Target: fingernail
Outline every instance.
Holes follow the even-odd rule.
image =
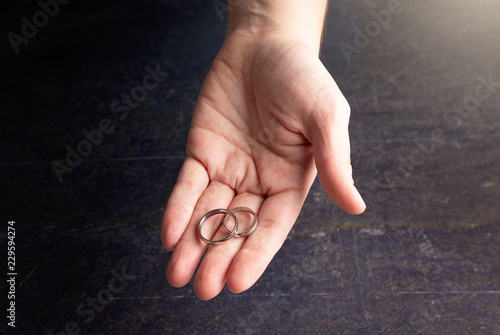
[[[361,195],[357,189],[356,188],[356,192],[358,197],[359,202],[361,202],[364,206],[366,209],[366,204],[363,199]]]

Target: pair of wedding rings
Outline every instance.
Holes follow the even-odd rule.
[[[224,209],[215,209],[208,212],[203,216],[199,222],[198,227],[198,234],[201,240],[206,243],[212,245],[220,244],[226,242],[235,236],[244,237],[252,234],[255,230],[257,226],[257,215],[252,209],[245,207],[237,207],[230,210]],[[202,227],[205,222],[208,218],[219,214],[224,214],[222,221],[222,226],[224,230],[228,235],[221,239],[216,240],[212,240],[207,238],[202,235]],[[238,221],[235,214],[239,212],[247,212],[253,216],[253,221],[250,228],[246,231],[238,233]],[[229,218],[232,218],[234,222],[234,227],[230,230],[227,226],[227,222]]]

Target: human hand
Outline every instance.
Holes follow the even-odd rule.
[[[215,208],[249,207],[258,213],[259,225],[250,237],[232,239],[225,244],[210,246],[197,272],[194,283],[195,294],[202,299],[214,298],[226,285],[231,292],[241,292],[252,286],[262,274],[286,238],[298,215],[317,172],[325,190],[332,200],[344,210],[354,214],[363,213],[365,206],[353,183],[350,162],[350,151],[348,131],[349,106],[333,79],[318,59],[316,49],[292,36],[282,33],[258,35],[236,31],[228,35],[205,80],[197,101],[188,138],[187,156],[165,210],[162,225],[162,240],[165,247],[173,251],[167,270],[167,278],[172,286],[179,287],[188,283],[208,246],[197,236],[197,224],[205,213]],[[220,228],[215,238],[227,234]]]

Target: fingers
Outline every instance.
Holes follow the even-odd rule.
[[[209,182],[208,174],[203,165],[196,160],[188,157],[185,161],[179,173],[178,179],[166,206],[162,220],[161,237],[164,247],[169,250],[173,250],[184,232],[191,219],[192,214],[198,200],[205,190]]]
[[[234,191],[226,185],[216,182],[211,182],[200,198],[194,210],[188,225],[172,254],[167,269],[167,279],[172,286],[177,287],[183,286],[189,282],[201,258],[207,247],[207,244],[201,241],[198,236],[197,226],[199,221],[207,211],[217,208],[227,208],[234,197]],[[217,229],[206,224],[203,229],[209,232],[203,234],[208,238],[211,238]]]
[[[350,112],[350,108],[346,100],[332,78],[323,99],[316,104],[316,109],[310,113],[308,123],[309,127],[308,132],[312,140],[314,156],[319,179],[326,192],[332,200],[341,208],[347,212],[354,214],[360,214],[365,210],[366,206],[355,186],[352,177],[352,168],[350,162],[350,145],[349,140],[348,127]]]
[[[269,197],[264,202],[259,214],[259,223],[254,233],[248,237],[233,261],[226,275],[228,289],[233,292],[239,293],[248,289],[258,280],[265,270],[274,256],[281,247],[294,223],[297,218],[304,201],[307,193],[307,189],[302,191],[292,190],[286,191]]]
[[[210,299],[218,295],[223,288],[226,282],[226,276],[234,258],[245,242],[246,238],[241,238],[236,236],[226,243],[210,246],[197,272],[194,283],[194,291],[199,298],[205,300]],[[244,207],[248,207],[258,212],[264,200],[263,196],[250,193],[244,193],[236,196],[231,204],[228,208]],[[243,212],[235,213],[239,222],[238,231],[242,232],[248,230],[250,222],[252,218]],[[218,234],[213,238],[217,239],[228,234],[220,228]],[[233,227],[229,226],[230,230]]]

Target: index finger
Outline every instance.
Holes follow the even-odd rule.
[[[259,224],[253,234],[247,237],[245,242],[233,261],[227,275],[227,286],[230,291],[238,293],[248,289],[254,284],[263,273],[275,255],[281,247],[288,235],[299,214],[306,197],[308,189],[303,190],[289,190],[269,197],[265,200],[259,213]]]

